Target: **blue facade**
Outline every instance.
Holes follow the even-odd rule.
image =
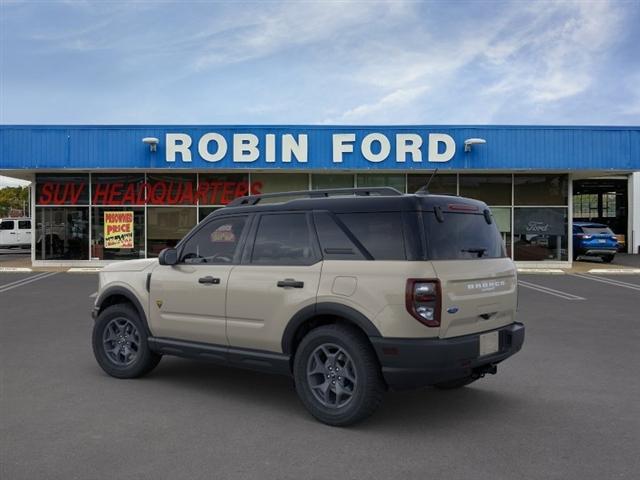
[[[0,126],[0,170],[119,169],[187,169],[210,170],[256,169],[279,170],[434,170],[494,170],[498,171],[543,170],[569,171],[580,170],[624,171],[640,170],[640,127],[562,127],[540,126],[293,126],[139,126]],[[203,134],[216,132],[226,140],[227,152],[219,161],[205,161],[198,152],[198,143]],[[368,134],[380,133],[389,141],[390,153],[384,160],[372,161],[362,154],[362,141]],[[449,161],[429,162],[429,134],[449,135],[456,142]],[[179,153],[174,162],[167,162],[166,134],[187,134],[191,139],[191,161],[186,163]],[[239,162],[233,147],[233,134],[251,134],[257,137],[259,154],[256,160]],[[299,135],[307,135],[306,162],[294,157],[289,163],[282,163],[282,138],[285,134],[299,140]],[[422,141],[420,161],[410,155],[403,155],[405,161],[398,161],[396,139],[399,134],[418,134]],[[352,153],[343,153],[341,163],[334,158],[335,134],[355,134]],[[464,141],[469,138],[484,138],[487,144],[474,146],[470,152],[464,152]],[[156,153],[141,141],[143,137],[158,137],[159,143]],[[275,146],[269,162],[266,142],[269,134]],[[370,149],[375,155],[381,150],[381,142],[374,141]],[[215,153],[219,145],[212,142],[210,152]]]

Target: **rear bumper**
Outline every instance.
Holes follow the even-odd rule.
[[[390,388],[396,390],[415,388],[466,377],[483,367],[497,364],[519,351],[523,345],[525,328],[522,323],[514,323],[499,329],[499,350],[495,354],[479,357],[479,337],[483,332],[454,338],[404,339],[375,337],[370,338],[382,367],[382,372],[385,380]]]
[[[617,247],[605,247],[601,248],[583,248],[578,250],[578,254],[582,255],[596,256],[613,255],[618,252]]]

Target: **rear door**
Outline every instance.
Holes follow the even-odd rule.
[[[160,265],[153,271],[150,283],[150,327],[155,336],[181,339],[219,345],[227,345],[225,312],[226,304],[226,295],[230,272],[240,259],[240,248],[248,228],[248,215],[226,216],[208,221],[189,237],[179,251],[180,258],[177,265]]]
[[[18,240],[20,244],[25,245],[31,243],[31,220],[18,220]]]
[[[493,329],[512,323],[515,319],[515,313],[517,301],[517,280],[515,267],[511,259],[506,257],[500,234],[494,222],[488,223],[487,218],[482,213],[460,212],[443,212],[438,219],[434,212],[425,212],[424,217],[428,252],[434,269],[441,284],[442,303],[440,337],[452,337],[470,334]]]
[[[242,264],[234,267],[230,275],[227,296],[227,332],[229,344],[237,347],[280,352],[283,332],[290,318],[301,309],[316,302],[322,264],[321,258],[309,212],[261,213],[255,221],[243,254]]]

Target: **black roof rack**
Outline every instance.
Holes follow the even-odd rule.
[[[375,187],[373,188],[345,188],[335,189],[313,190],[298,191],[274,193],[244,196],[235,199],[227,205],[227,207],[246,206],[250,206],[255,205],[265,198],[292,197],[325,198],[331,196],[342,196],[346,195],[365,196],[370,196],[374,195],[381,196],[400,196],[403,194],[396,189],[391,187]]]

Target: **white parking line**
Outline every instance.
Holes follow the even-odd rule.
[[[5,292],[22,286],[54,275],[59,272],[45,272],[20,280],[6,284],[0,286],[0,294]]]
[[[621,281],[607,278],[599,277],[594,276],[585,274],[573,274],[572,276],[590,280],[607,284],[614,286],[631,289],[631,290],[640,291],[640,285]]]
[[[40,277],[44,275],[49,272],[44,272],[34,275],[25,277],[15,281],[6,284],[0,285],[0,289],[3,289],[12,285],[21,283],[26,281],[32,279]]]
[[[567,300],[573,301],[580,300],[586,300],[585,298],[565,292],[557,290],[541,285],[519,280],[518,284],[522,286],[539,292],[544,293],[561,298]]]

